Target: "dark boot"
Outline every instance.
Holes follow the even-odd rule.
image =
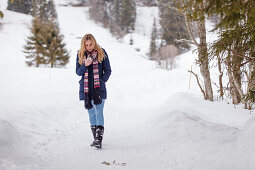
[[[96,145],[93,145],[97,148],[102,148],[102,142],[104,131],[104,127],[102,126],[97,126],[96,131],[96,138],[94,144]]]
[[[95,146],[96,134],[96,125],[92,126],[91,127],[91,128],[94,140],[91,144],[90,146]]]

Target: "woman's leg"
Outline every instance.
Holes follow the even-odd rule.
[[[92,105],[92,108],[88,110],[89,118],[92,132],[94,140],[91,144],[90,146],[95,146],[96,132],[96,127],[97,129],[96,123],[97,125],[96,116],[96,111],[94,105]]]
[[[90,123],[91,126],[96,126],[97,125],[96,116],[96,110],[93,104],[93,107],[90,109],[88,111]]]
[[[93,100],[91,101],[92,105],[92,108],[88,110],[89,116],[92,132],[94,136],[94,140],[91,145],[92,146],[96,146],[94,147],[101,148],[102,146],[102,142],[104,131],[104,120],[103,111],[105,99],[102,99],[102,103],[98,105],[94,105],[94,101]],[[97,131],[92,131],[95,130]]]
[[[94,102],[93,105],[95,106],[96,118],[97,124],[95,125],[100,126],[104,126],[104,117],[103,112],[105,99],[102,99],[102,103],[97,105],[94,105]]]

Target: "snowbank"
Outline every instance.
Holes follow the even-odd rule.
[[[236,106],[236,107],[231,104],[228,105],[224,102],[220,102],[216,101],[212,102],[203,100],[202,98],[198,96],[188,92],[179,92],[181,93],[176,93],[171,96],[163,106],[164,107],[162,111],[163,113],[178,110],[184,112],[189,115],[197,117],[205,121],[213,123],[218,124],[224,125],[240,129],[242,129],[245,122],[249,120],[251,117],[250,111],[242,109],[242,105]]]
[[[9,122],[5,120],[0,119],[0,169],[2,170],[8,163],[8,170],[13,165],[12,161],[7,161],[7,158],[16,158],[16,160],[22,157],[23,158],[31,154],[30,149],[31,149],[28,144],[25,140],[23,140],[21,132],[12,124]]]
[[[9,146],[16,143],[20,140],[19,134],[15,127],[14,127],[8,122],[4,120],[0,119],[0,149],[4,146]],[[3,153],[1,152],[0,152],[1,155]]]
[[[219,170],[254,170],[255,168],[255,139],[255,116],[253,116],[244,126],[243,130],[240,131],[235,141],[229,145],[226,149],[222,151],[223,155],[222,161],[221,161],[219,166]]]

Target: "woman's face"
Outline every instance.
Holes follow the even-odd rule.
[[[85,40],[85,49],[90,52],[94,49],[94,46],[91,40],[87,40],[86,42]]]

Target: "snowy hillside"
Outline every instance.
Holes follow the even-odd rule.
[[[160,169],[167,170],[224,170],[228,169],[243,170],[255,170],[254,157],[255,159],[254,143],[255,136],[254,115],[240,106],[229,105],[224,102],[212,102],[204,101],[193,77],[189,90],[188,85],[190,74],[186,71],[194,64],[195,54],[190,51],[180,56],[178,62],[178,68],[168,71],[155,68],[155,63],[145,59],[144,54],[149,46],[150,30],[142,30],[143,20],[138,20],[136,36],[144,37],[136,45],[142,49],[138,53],[134,47],[128,45],[129,37],[121,43],[111,36],[110,32],[98,26],[93,22],[89,20],[88,9],[83,7],[59,6],[70,1],[58,0],[56,5],[61,32],[65,36],[64,40],[71,55],[70,63],[64,68],[33,68],[25,66],[25,57],[22,51],[26,38],[29,34],[32,17],[30,16],[6,10],[6,0],[0,0],[0,6],[5,15],[0,32],[0,127],[0,170],[87,170],[107,169],[152,170]],[[89,146],[92,140],[89,124],[88,114],[78,96],[80,77],[75,74],[75,65],[76,53],[80,46],[80,38],[86,33],[92,33],[100,44],[108,53],[112,69],[112,74],[107,84],[108,97],[105,104],[105,133],[102,150],[97,150]],[[157,9],[153,7],[140,10],[138,16],[156,15]]]
[[[124,36],[123,41],[126,45],[130,44],[130,40],[132,37],[133,41],[133,45],[131,47],[135,50],[139,52],[142,57],[147,58],[147,54],[149,53],[149,50],[151,38],[151,33],[154,19],[155,17],[157,25],[159,25],[159,19],[158,8],[156,7],[151,7],[137,6],[137,15],[136,20],[135,29],[134,33],[131,33]]]

